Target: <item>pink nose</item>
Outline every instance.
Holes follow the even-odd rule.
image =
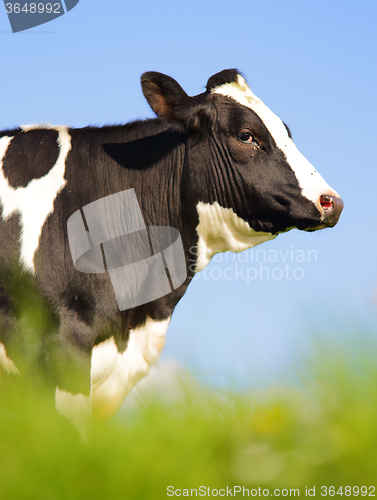
[[[324,211],[325,217],[324,222],[329,226],[334,226],[338,222],[339,218],[344,206],[343,200],[339,197],[332,195],[326,194],[320,195],[320,203]]]

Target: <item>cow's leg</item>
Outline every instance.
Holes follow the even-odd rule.
[[[101,417],[110,417],[119,409],[127,395],[138,381],[142,379],[149,372],[150,366],[157,362],[165,342],[165,336],[171,317],[162,321],[154,321],[149,318],[143,326],[130,330],[127,346],[124,352],[119,352],[114,339],[110,338],[94,347],[92,355],[92,367],[91,371],[92,383],[92,398],[94,414]]]
[[[150,366],[157,362],[165,342],[165,335],[170,322],[170,318],[162,321],[154,321],[149,318],[143,326],[130,330],[128,343],[124,352],[119,352],[113,337],[97,345],[93,348],[91,360],[91,392],[87,395],[80,393],[73,394],[58,387],[55,394],[56,407],[59,413],[69,418],[79,431],[85,442],[90,434],[92,410],[97,417],[109,418],[119,409],[127,395],[138,381],[139,381],[149,372]]]
[[[92,410],[91,383],[90,379],[91,355],[94,335],[93,328],[80,319],[78,314],[70,310],[61,309],[61,322],[57,336],[51,340],[48,351],[48,360],[49,368],[53,371],[57,385],[55,393],[55,405],[58,412],[69,419],[78,430],[82,438],[86,442],[90,434]]]
[[[77,313],[64,309],[60,310],[60,325],[56,334],[52,335],[46,342],[46,363],[48,370],[54,378],[59,389],[75,394],[82,394],[85,396],[90,396],[91,383],[90,379],[91,353],[95,335],[94,329],[79,318]]]
[[[14,327],[16,319],[15,318],[11,311],[11,300],[8,293],[4,287],[0,283],[0,367],[9,374],[19,374],[19,371],[14,361],[8,355],[5,345],[13,344],[13,348],[17,340],[15,337]]]
[[[3,345],[0,341],[0,367],[4,369],[8,374],[19,374],[19,371],[14,362],[9,358],[8,358],[4,344]]]
[[[58,412],[69,419],[79,432],[83,441],[87,442],[91,433],[92,409],[92,399],[91,395],[85,396],[82,394],[72,394],[66,391],[56,388],[55,397],[55,405]]]

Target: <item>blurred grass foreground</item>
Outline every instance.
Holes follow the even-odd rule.
[[[290,489],[297,488],[295,496],[305,496],[306,488],[321,498],[321,486],[335,487],[335,491],[352,492],[352,496],[370,496],[377,481],[377,373],[374,361],[377,350],[371,339],[367,347],[343,349],[342,354],[333,346],[330,354],[320,354],[301,388],[295,389],[283,387],[251,393],[218,392],[204,388],[180,370],[170,370],[165,397],[160,397],[155,389],[140,391],[118,415],[107,423],[94,422],[92,436],[89,444],[83,444],[77,432],[65,418],[58,415],[49,395],[30,381],[20,386],[17,376],[0,375],[0,499],[158,499],[170,496],[233,496],[237,497],[273,495],[276,488],[288,495]],[[345,486],[357,488],[345,490]]]
[[[136,395],[131,395],[119,414],[107,423],[94,421],[90,441],[85,445],[70,422],[56,412],[54,405],[54,390],[34,367],[44,364],[38,354],[46,336],[52,335],[58,323],[28,274],[19,271],[3,275],[15,322],[0,327],[1,338],[12,339],[18,358],[13,358],[21,373],[10,375],[0,368],[0,500],[159,499],[171,496],[225,496],[229,497],[274,496],[374,496],[377,483],[377,370],[375,364],[377,348],[373,335],[354,333],[337,345],[324,341],[316,356],[308,361],[302,382],[295,388],[283,386],[256,391],[218,391],[200,386],[190,375],[178,369],[155,369],[155,380],[159,380],[160,388],[151,379],[141,383]]]

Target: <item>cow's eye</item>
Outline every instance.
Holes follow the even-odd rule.
[[[254,138],[250,131],[243,131],[238,134],[238,139],[241,143],[246,144],[251,144],[254,142]]]

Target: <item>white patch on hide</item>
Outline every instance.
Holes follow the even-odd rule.
[[[49,127],[58,132],[59,155],[55,164],[45,176],[40,178],[31,180],[27,186],[15,188],[11,187],[3,172],[3,161],[8,147],[14,137],[0,137],[0,202],[3,208],[2,216],[4,221],[14,213],[20,213],[21,232],[20,245],[20,262],[28,269],[34,272],[34,255],[38,245],[43,226],[49,214],[52,213],[55,199],[67,182],[64,178],[66,158],[71,148],[71,139],[66,126]],[[48,128],[33,125],[21,127],[25,131],[40,128]]]
[[[195,272],[199,271],[206,267],[214,255],[219,252],[231,251],[238,253],[262,243],[273,239],[277,236],[267,232],[259,232],[252,229],[248,223],[234,213],[231,208],[222,208],[217,201],[212,204],[200,202],[196,206],[199,217],[199,223],[196,229],[198,236],[197,262]]]
[[[121,406],[125,398],[137,382],[149,372],[150,366],[157,362],[165,342],[165,335],[171,319],[160,321],[153,321],[149,317],[144,325],[130,331],[127,347],[123,353],[119,352],[113,337],[95,346],[92,353],[92,369],[91,367],[93,409],[95,414],[104,417],[112,416]]]
[[[0,344],[0,367],[1,367],[9,374],[19,374],[19,371],[14,363],[11,359],[7,357],[7,355],[5,347],[1,342]]]

